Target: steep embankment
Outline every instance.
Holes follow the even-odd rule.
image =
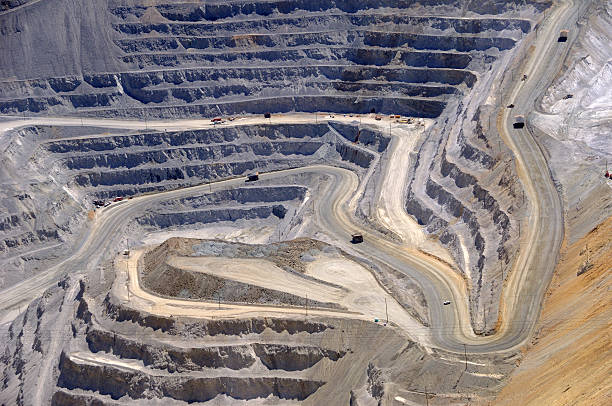
[[[499,395],[495,405],[608,405],[612,397],[611,367],[612,345],[610,334],[612,330],[612,239],[612,182],[604,177],[606,159],[612,158],[611,145],[609,141],[611,108],[609,93],[610,65],[609,59],[610,49],[609,33],[612,28],[612,3],[608,1],[594,1],[578,25],[578,33],[571,32],[567,53],[561,72],[541,100],[540,111],[532,114],[536,135],[549,156],[548,162],[563,198],[565,219],[565,239],[560,259],[546,297],[536,336],[525,350],[524,360],[508,385]]]
[[[91,200],[111,200],[119,195],[125,197],[177,188],[254,172],[304,166],[324,160],[362,172],[377,164],[379,157],[387,148],[390,138],[375,129],[350,123],[342,126],[322,124],[239,125],[186,131],[161,132],[153,130],[142,132],[76,127],[36,126],[9,130],[0,136],[4,144],[4,160],[0,164],[0,288],[10,286],[35,274],[51,260],[57,261],[67,250],[60,243],[69,242],[87,223],[86,212],[92,209]],[[149,230],[246,219],[290,219],[296,212],[296,204],[306,196],[306,188],[291,185],[260,187],[249,183],[238,189],[212,193],[204,193],[151,208],[137,219],[138,226]],[[361,136],[358,144],[352,139],[359,131]]]
[[[18,89],[23,88],[23,82],[13,81],[40,77],[46,78],[55,76],[78,75],[93,71],[114,71],[121,66],[116,57],[118,53],[112,42],[109,31],[104,28],[110,25],[107,0],[45,0],[41,1],[23,0],[3,0],[0,5],[0,56],[0,77],[12,80],[0,86],[6,89],[5,84]],[[8,2],[8,11],[2,12]],[[23,3],[24,7],[15,8]]]
[[[563,249],[561,260],[557,268],[545,301],[537,336],[532,340],[521,365],[507,387],[503,389],[495,404],[500,405],[604,405],[612,398],[611,366],[609,361],[612,354],[612,346],[610,334],[612,330],[612,276],[611,272],[612,256],[612,218],[607,219],[581,239]]]
[[[510,50],[532,26],[528,18],[549,5],[549,1],[467,2],[454,0],[398,1],[393,0],[353,1],[320,0],[260,1],[245,3],[241,1],[179,3],[161,0],[149,1],[88,0],[77,5],[71,0],[45,0],[0,15],[0,54],[11,56],[0,61],[0,113],[37,113],[70,114],[76,110],[82,113],[108,116],[157,117],[300,111],[327,111],[365,113],[372,111],[424,117],[439,117],[449,100],[470,91],[481,72],[486,72],[491,63]]]

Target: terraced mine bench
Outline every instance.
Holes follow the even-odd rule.
[[[424,18],[412,2],[381,1],[348,3],[331,0],[312,2],[296,1],[213,4],[175,4],[160,0],[146,4],[109,1],[107,9],[96,10],[105,17],[92,24],[91,29],[109,33],[109,43],[95,43],[91,53],[106,61],[78,74],[67,69],[61,74],[37,79],[28,73],[28,65],[18,72],[7,66],[5,79],[0,84],[0,114],[20,113],[67,114],[76,111],[87,115],[145,117],[210,116],[252,113],[302,111],[306,112],[325,111],[344,113],[397,113],[408,116],[433,118],[440,115],[449,101],[469,91],[489,65],[514,47],[516,43],[531,27],[529,20],[495,16],[513,9],[513,2],[484,11],[471,3],[465,11],[468,15],[457,19],[452,0],[432,2],[444,6],[439,15]],[[0,17],[4,26],[11,27],[19,12]],[[100,70],[97,66],[114,67]]]

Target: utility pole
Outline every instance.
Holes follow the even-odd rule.
[[[466,344],[463,344],[464,348],[465,365],[465,371],[467,371],[467,355]]]
[[[429,406],[429,393],[427,388],[425,391],[426,405]]]
[[[307,318],[308,315],[308,297],[306,293],[305,309],[305,314]]]
[[[385,297],[385,304],[386,320],[386,324],[390,323],[389,322],[388,313],[387,300]]]
[[[588,242],[586,245],[586,263],[588,264],[590,263],[589,258],[590,260],[589,255]]]

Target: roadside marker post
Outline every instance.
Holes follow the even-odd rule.
[[[389,322],[388,313],[387,300],[385,297],[385,304],[386,320],[386,324],[390,323]]]

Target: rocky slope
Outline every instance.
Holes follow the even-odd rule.
[[[609,84],[609,64],[610,45],[607,39],[612,28],[611,1],[594,2],[580,23],[578,32],[573,33],[562,70],[543,96],[539,110],[532,115],[536,134],[549,155],[551,170],[563,197],[565,217],[565,238],[560,260],[546,296],[536,336],[524,350],[525,357],[508,385],[496,399],[496,404],[505,405],[522,404],[587,405],[608,403],[612,395],[612,387],[609,379],[611,295],[610,265],[612,261],[612,246],[609,239],[612,228],[612,181],[604,177],[606,160],[612,161],[609,139],[611,128],[609,119],[610,109]]]
[[[423,117],[438,117],[450,99],[470,91],[482,72],[514,46],[532,27],[528,18],[549,5],[546,1],[486,2],[464,2],[453,0],[418,2],[371,1],[355,2],[324,0],[315,2],[295,1],[258,2],[251,4],[240,2],[201,4],[158,1],[86,1],[76,10],[69,0],[47,0],[0,15],[4,31],[1,52],[10,56],[0,66],[0,113],[87,114],[113,116],[160,117],[298,111],[368,112],[373,111]],[[67,26],[65,34],[52,29],[60,21]]]
[[[288,319],[280,317],[256,317],[241,319],[170,317],[138,310],[138,302],[116,296],[110,285],[115,283],[113,266],[106,266],[96,280],[66,279],[48,291],[15,320],[5,337],[6,346],[2,355],[0,402],[7,404],[25,405],[35,403],[62,405],[182,404],[196,402],[207,404],[309,404],[362,402],[385,402],[396,396],[419,400],[419,390],[435,385],[439,399],[472,398],[487,399],[499,389],[516,360],[516,353],[503,357],[469,356],[470,370],[464,370],[464,357],[442,351],[427,350],[403,336],[397,329],[377,323],[341,318],[300,317]]]
[[[379,156],[386,150],[390,138],[364,125],[360,131],[360,142],[354,143],[358,124],[287,125],[221,127],[202,130],[166,132],[150,131],[135,132],[92,128],[54,127],[33,127],[11,130],[4,134],[6,159],[0,166],[0,180],[3,185],[0,202],[3,212],[0,216],[0,261],[5,264],[0,276],[3,288],[34,274],[66,253],[63,243],[71,244],[88,223],[88,215],[95,216],[93,200],[111,201],[116,197],[125,197],[177,188],[246,174],[252,172],[304,166],[314,163],[331,163],[350,168],[362,174],[377,164]],[[283,224],[283,233],[289,233],[297,205],[306,198],[307,187],[293,184],[250,187],[216,193],[196,195],[189,198],[162,204],[137,218],[138,229],[155,230],[248,219],[271,219]],[[19,178],[28,180],[23,182],[14,182]]]
[[[500,405],[539,405],[543,403],[558,405],[585,405],[606,404],[612,395],[612,385],[609,378],[610,372],[609,360],[612,346],[610,334],[612,310],[610,306],[611,293],[610,266],[612,259],[612,244],[609,237],[612,230],[612,217],[577,241],[565,246],[545,301],[537,334],[525,350],[525,357],[507,387],[503,389],[496,401]]]

